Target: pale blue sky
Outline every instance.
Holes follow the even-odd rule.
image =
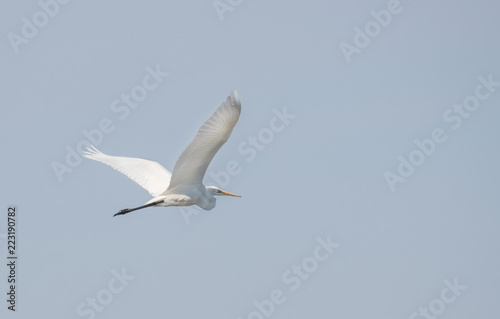
[[[49,17],[35,1],[0,1],[2,115],[0,124],[3,150],[2,216],[0,220],[1,255],[6,255],[6,206],[16,204],[19,210],[18,319],[43,315],[57,318],[117,318],[266,318],[253,302],[271,298],[271,292],[282,291],[281,302],[275,306],[270,318],[425,318],[419,308],[429,308],[440,318],[493,318],[499,296],[499,198],[500,86],[486,87],[483,81],[500,82],[499,8],[497,1],[408,1],[219,1],[235,5],[220,18],[211,1],[71,1],[56,8],[50,0],[41,0],[54,17]],[[58,179],[52,167],[55,162],[66,165],[67,147],[74,149],[87,137],[81,132],[95,130],[103,120],[110,128],[97,147],[107,154],[154,159],[170,169],[201,125],[234,88],[239,92],[243,112],[230,140],[216,156],[208,172],[223,172],[228,162],[236,161],[242,169],[225,187],[243,198],[219,198],[215,209],[206,213],[196,209],[154,208],[112,219],[112,215],[122,208],[140,206],[150,198],[143,189],[119,173],[100,163],[84,160]],[[398,174],[399,155],[406,160],[419,149],[413,141],[428,139],[437,127],[447,136],[393,192],[383,174]],[[353,46],[357,27],[375,26],[373,14],[389,7],[400,9],[366,46],[347,59],[341,51],[341,42]],[[268,132],[270,120],[285,109],[295,117],[249,160],[247,138]],[[442,117],[456,103],[473,102],[478,93],[483,97],[457,130]],[[122,95],[143,93],[148,95],[125,115]],[[157,68],[169,75],[145,80],[151,91],[141,89],[145,75]],[[111,302],[97,311],[87,304],[89,297]],[[328,238],[339,245],[331,254],[318,243]],[[0,267],[0,291],[6,291],[7,267]],[[42,26],[36,34],[25,25],[34,16]],[[310,269],[307,279],[301,279],[295,266],[304,264]],[[467,288],[455,295],[449,287],[454,280]],[[123,284],[115,275],[123,270],[134,278]],[[0,310],[2,318],[15,318],[3,301]],[[214,184],[209,175],[204,182]]]

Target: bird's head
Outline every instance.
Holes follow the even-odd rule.
[[[220,189],[214,186],[207,186],[206,188],[209,193],[213,196],[225,196],[242,197],[239,195],[237,195]]]

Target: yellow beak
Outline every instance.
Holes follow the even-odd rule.
[[[221,191],[222,194],[227,196],[240,197],[242,196],[238,195],[224,191]]]

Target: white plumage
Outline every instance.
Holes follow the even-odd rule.
[[[138,158],[120,157],[107,155],[101,152],[92,145],[92,149],[88,149],[85,153],[85,157],[101,162],[113,168],[122,173],[134,181],[150,193],[151,196],[156,197],[163,193],[170,182],[172,174],[159,163],[152,161]]]
[[[203,178],[210,163],[217,152],[228,139],[239,118],[241,110],[241,104],[237,92],[233,91],[227,99],[202,126],[192,141],[180,156],[175,165],[172,173],[156,162],[144,159],[114,156],[106,155],[93,147],[85,152],[84,157],[106,164],[124,174],[149,192],[153,198],[144,205],[136,208],[122,210],[115,215],[121,215],[139,209],[151,206],[181,206],[196,205],[208,210],[212,209],[215,205],[215,195],[239,196],[219,189],[213,186],[206,187],[202,184]]]

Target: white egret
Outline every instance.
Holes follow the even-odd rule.
[[[180,156],[175,165],[172,174],[157,162],[143,159],[112,156],[102,153],[93,146],[85,152],[84,156],[88,158],[105,164],[121,172],[147,190],[153,198],[140,207],[121,210],[113,216],[121,215],[144,208],[154,206],[185,206],[196,205],[206,210],[212,210],[216,204],[215,196],[220,195],[242,197],[225,191],[213,186],[204,186],[202,182],[207,168],[215,155],[230,136],[235,125],[240,117],[241,105],[237,92],[233,91],[227,99],[202,126],[192,141]]]

